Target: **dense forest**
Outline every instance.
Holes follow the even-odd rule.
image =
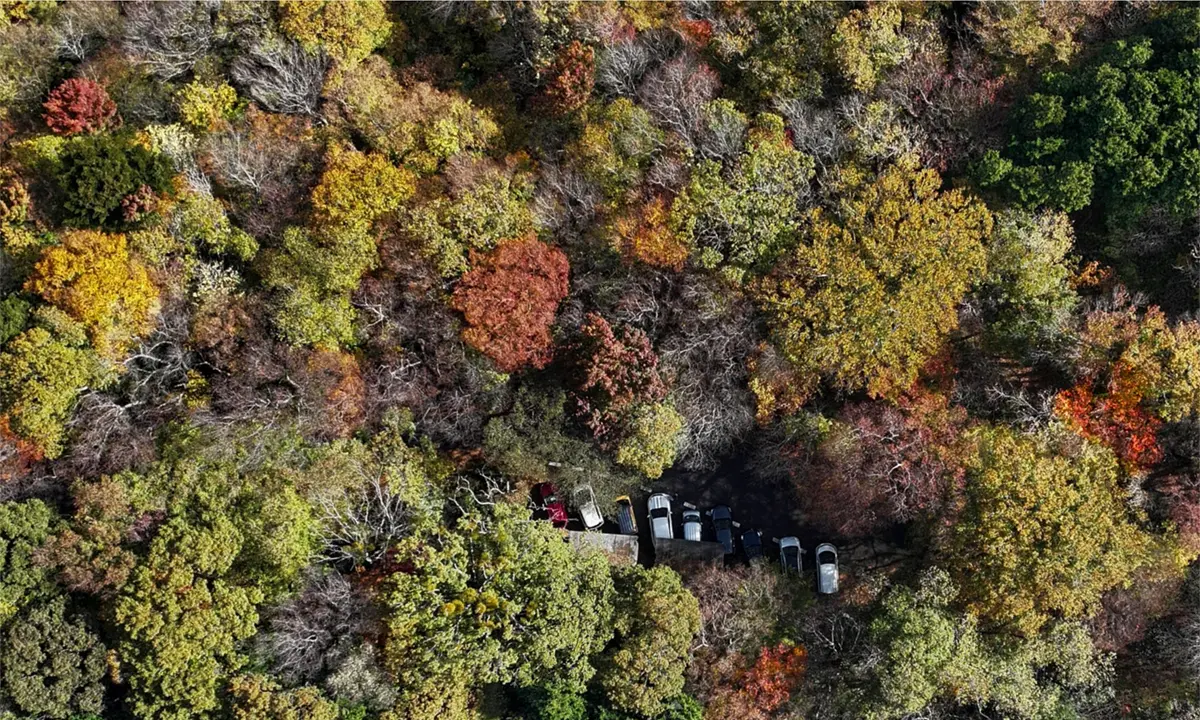
[[[1200,4],[1133,2],[0,1],[0,720],[1200,720]],[[741,531],[784,513],[794,527],[767,528],[767,558],[657,563],[645,518],[641,563],[576,542],[584,490],[611,524],[624,496],[642,513],[648,493],[670,492],[679,505],[721,486]],[[769,534],[801,535],[808,555],[799,576],[780,566]],[[813,582],[812,541],[836,543],[835,594]]]

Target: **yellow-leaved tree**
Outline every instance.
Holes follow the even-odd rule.
[[[158,307],[158,291],[140,260],[130,253],[125,235],[89,230],[64,232],[60,244],[48,248],[43,252],[25,286],[26,291],[36,294],[66,313],[85,328],[94,347],[101,356],[116,360],[126,351],[134,338],[150,329]]]
[[[865,388],[872,396],[892,396],[910,387],[924,363],[934,354],[957,323],[956,307],[985,266],[983,240],[991,231],[992,217],[983,203],[956,190],[941,193],[938,173],[903,161],[886,169],[873,183],[853,185],[835,213],[814,210],[801,234],[799,242],[757,287],[756,296],[769,319],[775,343],[797,371],[799,387],[794,389],[807,397],[824,378],[838,388],[853,392]]]

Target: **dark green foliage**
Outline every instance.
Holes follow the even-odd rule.
[[[74,138],[66,145],[59,159],[57,179],[62,198],[63,220],[68,224],[80,227],[101,227],[119,224],[121,201],[144,185],[156,193],[168,190],[172,174],[169,161],[123,134],[82,136]]]
[[[7,502],[0,505],[0,625],[4,624],[24,606],[48,590],[48,572],[34,561],[34,555],[50,535],[56,518],[53,510],[40,500],[29,500],[24,502]]]
[[[101,712],[104,691],[102,680],[106,672],[105,649],[95,634],[80,620],[66,615],[66,598],[60,597],[25,611],[8,629],[0,659],[5,689],[18,706],[27,713],[53,718],[66,718],[81,713]]]
[[[1137,219],[1152,207],[1161,207],[1180,217],[1191,217],[1200,206],[1200,52],[1200,9],[1178,8],[1164,14],[1144,35],[1114,42],[1078,69],[1044,73],[1038,90],[1023,101],[1011,121],[1009,144],[1001,151],[989,151],[976,171],[981,185],[999,188],[1026,208],[1048,207],[1071,212],[1098,202],[1111,222],[1119,227]]]
[[[21,333],[25,328],[29,318],[30,310],[30,304],[13,294],[0,301],[0,346]]]

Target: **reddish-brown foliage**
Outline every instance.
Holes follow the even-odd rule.
[[[544,91],[545,102],[552,111],[561,114],[566,114],[582,106],[590,96],[594,85],[595,73],[594,52],[592,48],[584,45],[578,41],[574,41],[560,50],[549,69],[550,78],[546,84]]]
[[[0,483],[24,476],[31,464],[43,459],[43,452],[33,444],[19,437],[11,431],[8,416],[0,416]]]
[[[326,437],[341,438],[350,437],[365,421],[365,404],[366,388],[357,359],[348,353],[333,351],[315,351],[306,362],[305,369],[311,377],[307,379],[320,394],[318,403],[324,412]]]
[[[712,22],[708,20],[693,20],[683,19],[678,22],[680,32],[687,41],[696,48],[701,48],[708,45],[711,41],[713,34],[713,29]]]
[[[716,698],[710,706],[722,709],[719,716],[738,718],[742,720],[766,720],[787,703],[792,693],[804,677],[807,661],[807,651],[802,647],[783,642],[774,647],[764,647],[753,665],[742,673],[732,687],[737,688],[725,696]]]
[[[51,92],[44,106],[45,110],[44,118],[49,128],[56,134],[67,135],[103,130],[117,125],[120,121],[116,116],[116,107],[103,86],[93,81],[81,78],[73,78],[65,81]]]
[[[898,407],[882,403],[860,403],[847,406],[837,417],[839,423],[810,456],[796,451],[795,456],[803,459],[794,466],[793,474],[808,512],[825,530],[848,538],[869,535],[891,523],[907,522],[936,512],[964,473],[958,439],[966,423],[965,411],[951,405],[945,395],[916,391],[901,398]]]
[[[1163,423],[1143,406],[1148,384],[1146,378],[1133,366],[1123,360],[1114,365],[1105,392],[1096,394],[1094,378],[1086,378],[1074,387],[1059,394],[1055,403],[1055,412],[1073,425],[1083,436],[1097,440],[1111,448],[1122,462],[1137,468],[1145,468],[1155,464],[1163,457],[1156,436]]]
[[[487,355],[505,372],[512,372],[527,366],[544,367],[551,357],[551,327],[560,302],[567,296],[569,265],[564,253],[531,237],[506,242],[483,257],[472,256],[473,269],[464,275],[453,295],[451,306],[464,314],[468,326],[463,332],[464,341]]]
[[[1157,483],[1157,488],[1165,505],[1165,515],[1175,526],[1180,535],[1184,545],[1200,551],[1200,480],[1185,476],[1170,476]]]
[[[607,443],[615,440],[623,421],[636,406],[657,402],[666,396],[668,388],[658,369],[659,361],[645,332],[624,325],[617,334],[605,319],[589,312],[581,329],[582,339],[576,350],[580,375],[576,399],[578,410],[597,439]]]
[[[144,184],[135,191],[121,200],[121,207],[123,219],[129,223],[137,222],[145,213],[153,212],[156,206],[156,198],[151,188]]]

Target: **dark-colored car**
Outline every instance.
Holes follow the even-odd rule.
[[[616,498],[618,527],[621,533],[627,535],[638,535],[636,518],[631,499],[627,496],[621,496]]]
[[[785,572],[793,572],[799,575],[803,568],[803,557],[804,551],[801,546],[799,540],[794,536],[788,536],[779,541],[780,549],[780,562]]]
[[[762,558],[764,554],[761,531],[753,529],[745,531],[742,535],[742,545],[747,560],[752,563]]]
[[[732,554],[734,551],[734,543],[733,524],[731,511],[729,507],[723,505],[712,508],[709,512],[714,528],[717,541],[721,543],[726,554]]]
[[[547,517],[556,528],[565,528],[569,520],[565,503],[558,497],[556,485],[547,482],[539,484],[536,488],[536,496],[547,514]]]

